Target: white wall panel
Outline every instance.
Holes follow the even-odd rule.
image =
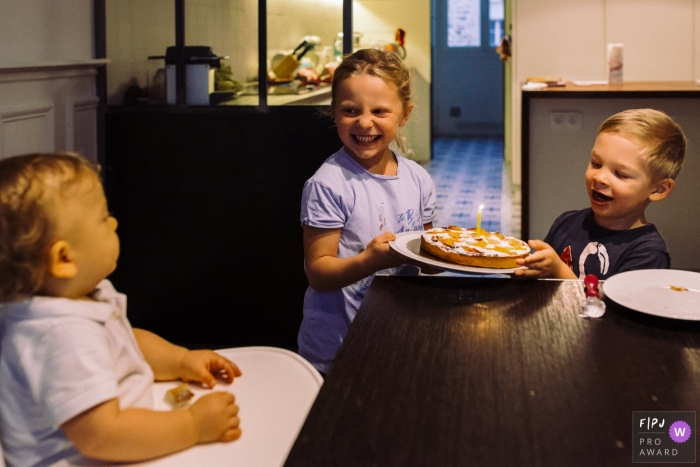
[[[96,140],[92,135],[97,133],[96,121],[97,107],[100,99],[96,98],[86,99],[67,106],[68,112],[66,120],[66,135],[71,139],[67,142],[66,147],[81,154],[91,160],[96,160],[97,152]]]
[[[700,78],[700,0],[573,0],[564,2],[557,0],[515,0],[513,4],[513,74],[512,157],[513,183],[520,184],[521,158],[520,149],[521,133],[521,85],[528,75],[558,75],[567,80],[606,80],[606,44],[612,42],[622,42],[624,46],[624,80],[629,81],[689,81]]]
[[[98,100],[95,87],[95,67],[100,65],[89,60],[87,63],[68,63],[60,65],[51,64],[14,68],[0,68],[0,156],[5,157],[35,151],[50,151],[75,150],[94,162],[97,158],[97,121],[96,117]]]
[[[50,102],[40,106],[30,106],[7,108],[0,108],[0,158],[32,152],[43,152],[53,150],[54,130],[53,106]]]
[[[694,0],[607,0],[605,14],[606,42],[618,42],[624,44],[623,68],[625,81],[691,81],[695,76],[693,46],[695,42],[694,33]]]
[[[517,82],[523,82],[527,76],[548,75],[559,76],[567,80],[580,80],[603,79],[605,70],[605,0],[593,0],[566,2],[555,0],[518,0],[515,5],[515,15],[514,28],[517,28],[517,37],[513,44],[514,52],[518,54],[518,63],[515,71]]]

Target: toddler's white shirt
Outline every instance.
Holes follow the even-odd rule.
[[[84,411],[109,400],[118,398],[121,408],[131,407],[154,408],[152,389],[154,374],[141,353],[126,315],[126,296],[117,292],[108,280],[103,280],[92,295],[95,300],[78,300],[50,297],[36,297],[22,301],[3,305],[3,319],[0,328],[0,412],[3,446],[9,466],[49,465],[76,454],[76,449],[58,426]]]

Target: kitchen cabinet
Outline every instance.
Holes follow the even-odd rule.
[[[174,342],[194,347],[226,348],[248,345],[267,345],[294,349],[302,314],[303,298],[307,283],[303,265],[302,229],[299,219],[303,184],[325,160],[342,146],[332,122],[319,114],[317,107],[291,106],[270,107],[266,113],[258,112],[255,107],[232,107],[187,110],[111,107],[106,116],[106,191],[110,207],[119,221],[121,253],[117,269],[110,277],[116,288],[128,296],[128,312],[132,325],[151,330]]]
[[[328,157],[342,146],[332,122],[317,109],[330,103],[330,86],[318,86],[298,94],[254,93],[213,106],[185,106],[184,87],[179,79],[177,105],[166,105],[151,93],[160,62],[146,57],[164,55],[168,46],[208,46],[216,56],[228,56],[235,80],[253,85],[262,69],[265,74],[274,55],[293,49],[304,35],[322,35],[322,45],[329,46],[339,31],[352,29],[349,21],[351,1],[237,0],[213,2],[186,0],[143,2],[136,0],[96,0],[96,11],[105,11],[105,21],[96,23],[96,43],[105,47],[110,63],[101,97],[108,105],[105,116],[104,159],[107,199],[120,223],[121,254],[117,270],[110,277],[117,288],[128,295],[131,324],[149,329],[174,342],[196,348],[205,347],[222,348],[249,345],[266,345],[295,349],[307,281],[303,267],[302,231],[299,219],[302,185]]]

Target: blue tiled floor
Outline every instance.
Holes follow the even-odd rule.
[[[480,137],[478,138],[438,138],[433,141],[433,159],[424,166],[433,179],[437,194],[436,215],[433,225],[437,227],[447,226],[451,224],[466,227],[475,227],[479,204],[485,205],[482,211],[482,228],[491,231],[503,231],[501,215],[501,198],[503,190],[503,138]]]

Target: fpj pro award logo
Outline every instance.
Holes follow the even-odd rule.
[[[696,459],[696,413],[692,411],[634,411],[633,416],[633,463],[694,463]]]

